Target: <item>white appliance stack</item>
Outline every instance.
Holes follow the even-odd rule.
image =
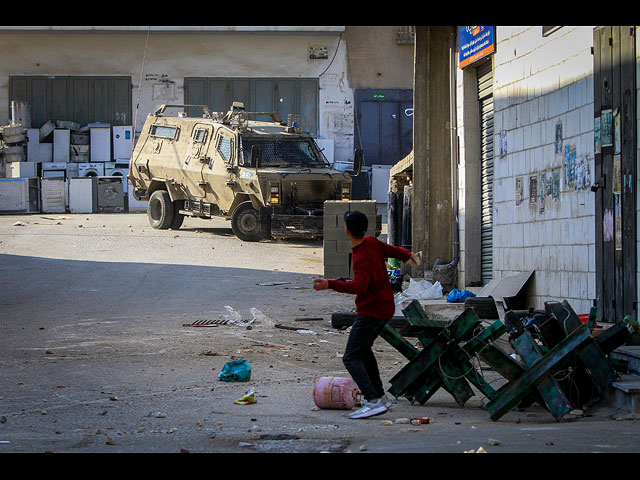
[[[133,126],[114,126],[103,123],[92,123],[82,126],[71,121],[47,121],[41,128],[33,128],[28,124],[12,124],[0,128],[0,213],[42,212],[51,213],[57,212],[86,213],[119,212],[128,211],[128,182],[127,177],[134,140]],[[38,190],[37,201],[34,200],[34,187]]]

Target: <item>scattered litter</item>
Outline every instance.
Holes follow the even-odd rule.
[[[246,382],[250,380],[251,374],[251,368],[249,364],[246,360],[234,360],[226,363],[219,374],[218,379],[222,381],[231,382]]]
[[[275,281],[273,282],[265,282],[259,283],[256,285],[263,286],[274,286],[288,284],[291,282],[279,282]]]
[[[255,444],[246,442],[239,442],[238,446],[241,447],[251,448],[255,448]]]
[[[496,439],[490,438],[488,440],[488,444],[494,446],[501,445],[502,442]]]
[[[463,452],[465,453],[487,453],[487,452],[482,446],[475,450],[469,450]]]
[[[441,299],[443,295],[442,286],[438,280],[433,284],[424,279],[417,281],[410,277],[409,287],[402,292],[395,295],[396,315],[402,315],[402,308],[403,302],[413,300]]]
[[[243,320],[242,317],[239,312],[235,311],[231,306],[225,306],[226,311],[227,309],[228,314],[224,315],[224,317],[229,324],[242,324],[242,326],[247,326]]]
[[[244,320],[241,314],[229,306],[224,306],[228,313],[224,317],[228,324],[235,325],[249,329],[253,326],[254,323],[263,326],[274,326],[273,321],[258,309],[253,306],[250,311],[252,318],[248,320]]]
[[[300,329],[297,327],[293,327],[281,324],[275,324],[274,327],[276,328],[289,330],[296,331]]]
[[[410,423],[413,425],[417,425],[428,424],[432,422],[434,418],[428,417],[417,417],[419,418],[415,418],[411,419]]]
[[[273,326],[274,322],[262,312],[253,306],[250,310],[250,312],[253,318],[252,321],[262,326]]]
[[[395,420],[396,425],[397,424],[408,424],[410,423],[410,419],[408,418],[399,418]]]
[[[243,396],[234,401],[234,404],[243,405],[253,404],[257,402],[255,398],[255,390],[253,387],[247,391]]]
[[[261,436],[260,434],[260,439],[265,440],[294,440],[299,439],[299,437],[295,435],[285,434],[262,434]]]
[[[209,351],[204,351],[203,350],[202,355],[207,356],[219,356],[223,355],[219,353],[211,350],[207,350]]]
[[[298,333],[303,334],[309,334],[316,335],[316,332],[315,332],[311,330],[300,329],[295,331]]]
[[[383,420],[379,423],[383,426],[388,426],[393,425],[393,422],[388,420]]]
[[[226,324],[228,320],[224,319],[212,319],[214,320],[200,319],[202,320],[197,320],[191,323],[182,324],[186,327],[216,327],[222,324]]]
[[[447,296],[447,303],[459,303],[464,302],[466,298],[476,297],[476,294],[468,290],[460,290],[455,287]]]
[[[22,226],[26,225],[22,222],[18,221],[19,222],[16,222],[12,225],[15,226]]]

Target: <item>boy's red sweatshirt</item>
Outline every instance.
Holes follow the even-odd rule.
[[[357,313],[383,319],[391,319],[395,312],[395,301],[385,262],[385,258],[395,258],[404,262],[408,261],[413,253],[401,247],[393,246],[380,241],[376,237],[366,236],[364,242],[352,249],[353,280],[349,281],[335,280],[329,280],[329,288],[341,293],[356,294],[355,304]]]

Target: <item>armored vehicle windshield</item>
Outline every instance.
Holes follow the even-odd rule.
[[[242,148],[241,166],[249,166],[251,162],[251,152],[253,147],[260,147],[262,152],[260,166],[263,167],[286,167],[290,166],[303,167],[324,167],[329,165],[323,155],[317,149],[310,138],[301,138],[297,137],[287,138],[274,138],[274,136],[252,135],[240,135]]]

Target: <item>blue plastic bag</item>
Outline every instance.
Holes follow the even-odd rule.
[[[251,369],[249,363],[245,360],[233,360],[225,364],[218,376],[218,379],[222,381],[233,382],[246,382],[250,380],[251,374]]]
[[[471,297],[477,297],[474,293],[465,289],[465,290],[454,289],[447,295],[447,303],[457,303],[464,302],[465,299]]]

